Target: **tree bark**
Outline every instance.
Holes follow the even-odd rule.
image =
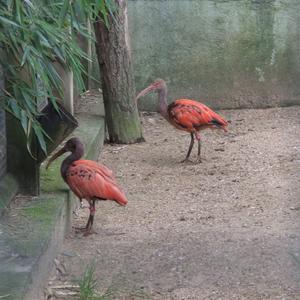
[[[117,143],[132,143],[144,141],[142,134],[141,126],[135,98],[135,86],[130,51],[128,31],[127,12],[127,0],[115,0],[118,10],[114,17],[109,16],[109,26],[107,27],[100,18],[94,23],[96,39],[97,40],[96,47],[101,77],[104,105],[105,107],[106,121],[110,142]]]

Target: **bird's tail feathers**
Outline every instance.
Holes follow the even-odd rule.
[[[222,129],[226,132],[228,132],[228,130],[226,126],[222,126]]]
[[[128,201],[124,193],[120,190],[116,191],[115,192],[115,197],[113,199],[120,205],[125,206],[128,202]]]

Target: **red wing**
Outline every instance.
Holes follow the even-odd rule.
[[[172,104],[170,106],[169,113],[171,118],[175,123],[184,128],[191,129],[196,128],[194,129],[199,129],[206,126],[218,126],[220,127],[227,126],[228,122],[220,116],[209,108],[203,104],[193,100],[185,99],[177,100]]]
[[[114,180],[113,172],[108,168],[102,164],[99,163],[91,160],[79,160],[75,162],[78,164],[78,163],[83,164],[97,170],[105,176],[110,178]]]
[[[117,201],[120,205],[125,205],[127,202],[126,196],[124,194],[118,186],[116,182],[112,176],[112,172],[106,167],[102,168],[103,166],[95,162],[83,160],[80,160],[73,163],[69,168],[66,175],[66,179],[68,184],[73,192],[80,198],[91,199],[95,198],[104,199],[108,199]]]

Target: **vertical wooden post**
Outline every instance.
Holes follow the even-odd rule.
[[[88,62],[88,66],[87,70],[88,76],[87,88],[90,89],[91,89],[91,84],[92,78],[91,80],[92,72],[92,68],[93,70],[92,63],[93,65],[92,56],[92,42],[89,38],[87,41],[87,54],[90,59]],[[88,31],[89,35],[92,35],[92,29],[90,20],[87,20]]]
[[[73,115],[74,113],[74,85],[73,74],[70,70],[66,70],[58,63],[54,63],[55,68],[62,80],[63,81],[64,95],[63,99],[61,99],[61,97],[57,91],[54,91],[55,96],[61,100],[61,103],[66,109],[69,112]]]

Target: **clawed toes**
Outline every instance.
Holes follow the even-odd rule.
[[[185,159],[179,162],[182,163],[194,163],[188,158]]]
[[[179,162],[182,163],[193,164],[197,164],[202,163],[202,159],[200,158],[199,158],[195,161],[193,161],[189,159],[185,159]]]
[[[85,227],[74,227],[76,233],[77,232],[83,232],[87,230],[87,228]]]
[[[84,231],[83,236],[88,236],[94,234],[98,234],[98,232],[92,229],[88,229],[90,230],[85,230],[85,233]]]

